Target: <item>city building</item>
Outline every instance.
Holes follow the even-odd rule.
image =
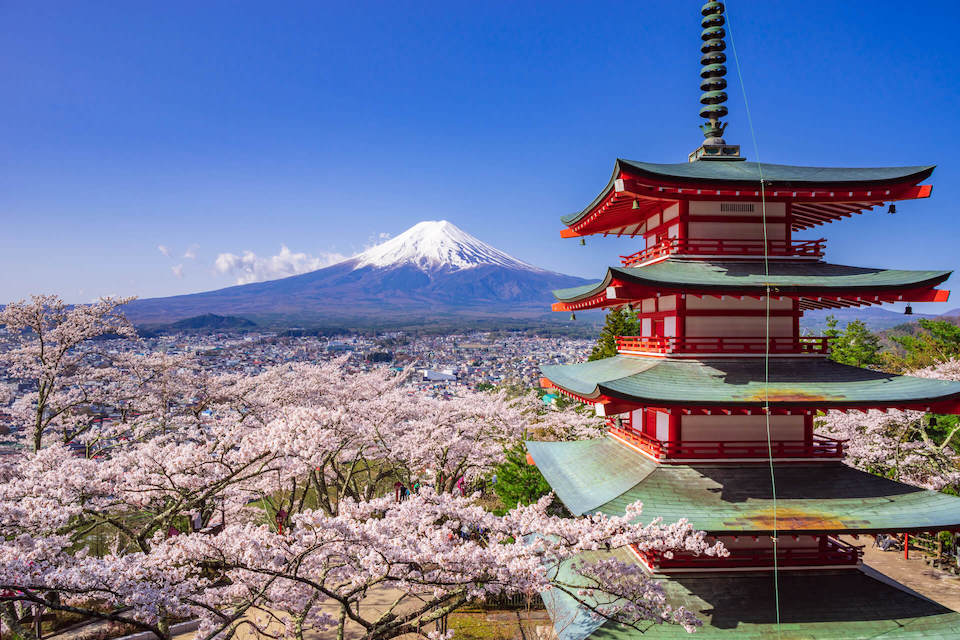
[[[643,240],[642,250],[626,255],[595,284],[556,292],[555,312],[622,307],[639,318],[642,335],[618,339],[618,355],[597,361],[542,367],[543,386],[593,406],[610,425],[605,439],[575,442],[527,442],[529,455],[571,513],[623,515],[626,505],[642,500],[645,519],[686,520],[725,544],[730,556],[719,558],[677,553],[670,557],[624,549],[616,554],[660,578],[670,603],[696,612],[706,623],[696,636],[710,638],[875,638],[960,637],[960,615],[863,570],[860,549],[839,537],[896,534],[960,530],[960,498],[895,482],[843,465],[844,443],[814,433],[817,412],[911,409],[935,413],[960,413],[960,384],[858,369],[828,360],[829,340],[801,335],[798,323],[805,310],[947,300],[949,292],[937,288],[951,273],[842,266],[824,261],[825,240],[796,235],[829,222],[930,195],[932,166],[850,169],[747,163],[737,146],[725,142],[724,4],[710,1],[703,6],[702,108],[704,143],[682,164],[660,164],[617,160],[609,184],[580,212],[563,218],[565,239],[610,234]],[[640,637],[638,632],[587,613],[555,590],[545,596],[561,639]],[[678,627],[654,626],[641,635],[649,639],[687,635]]]

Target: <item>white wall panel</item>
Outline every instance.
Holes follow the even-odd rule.
[[[688,316],[685,321],[685,336],[690,337],[716,337],[720,336],[739,337],[763,337],[766,333],[766,318],[762,317],[740,316]],[[793,319],[789,317],[770,317],[770,337],[789,337],[793,335]]]
[[[683,441],[712,441],[727,440],[766,441],[766,416],[760,415],[747,416],[725,415],[685,415],[681,418],[681,436]],[[793,416],[769,416],[772,440],[781,440],[802,441],[804,432],[804,415]]]

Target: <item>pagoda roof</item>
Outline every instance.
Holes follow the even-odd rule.
[[[766,267],[762,261],[737,261],[693,260],[672,258],[640,267],[609,267],[603,279],[595,283],[553,291],[553,295],[562,303],[560,310],[565,310],[573,303],[585,302],[591,307],[621,304],[627,300],[608,300],[607,288],[611,286],[625,286],[621,297],[634,299],[667,293],[694,293],[742,295],[765,295],[768,285],[776,288],[774,295],[817,296],[876,296],[883,298],[903,291],[928,290],[948,279],[952,272],[940,270],[904,270],[857,267],[818,262],[796,261],[770,262]]]
[[[586,400],[614,399],[644,406],[665,407],[728,407],[761,408],[769,402],[776,403],[778,408],[850,408],[933,407],[950,414],[960,399],[960,383],[892,374],[849,366],[823,358],[770,357],[768,367],[762,358],[650,358],[619,355],[603,359],[576,364],[543,366],[542,373],[554,386]]]
[[[594,513],[623,516],[627,505],[639,500],[645,505],[640,519],[647,521],[660,516],[667,523],[686,518],[695,528],[716,535],[773,535],[774,524],[770,469],[767,463],[659,465],[611,437],[575,442],[526,442],[527,449],[541,473],[567,508],[575,515]],[[821,534],[934,531],[960,528],[960,498],[903,484],[851,468],[839,462],[779,464],[775,466],[777,520],[776,529],[782,533]]]
[[[703,161],[662,164],[617,159],[609,184],[583,210],[560,218],[571,229],[574,236],[595,233],[631,233],[629,221],[661,209],[665,201],[688,199],[760,200],[759,186],[762,175],[765,185],[765,198],[770,201],[787,200],[797,203],[795,228],[806,228],[878,206],[888,201],[929,197],[930,187],[917,187],[918,183],[932,175],[935,165],[865,168],[811,167],[749,162]],[[585,220],[601,210],[614,217],[607,222]],[[815,203],[845,203],[838,207],[821,207]],[[622,211],[624,204],[635,211]]]
[[[869,569],[861,570],[798,572],[784,571],[778,575],[780,632],[783,638],[811,640],[844,640],[859,638],[909,640],[923,638],[944,640],[960,637],[960,614],[921,596]],[[692,637],[711,640],[767,640],[778,637],[776,602],[770,574],[735,574],[692,574],[656,579],[664,591],[668,604],[690,610],[704,623]],[[575,599],[558,589],[543,592],[543,599],[554,621],[559,640],[583,640],[589,636],[597,640],[644,640],[689,639],[691,635],[677,625],[652,624],[642,632],[590,614],[578,606]],[[579,584],[582,579],[574,571],[575,564],[606,559],[612,556],[625,563],[637,563],[636,558],[627,548],[611,551],[586,552],[562,564],[557,570],[557,578],[568,584]]]
[[[789,187],[818,186],[822,185],[897,184],[905,182],[918,183],[931,175],[937,165],[859,168],[847,167],[814,167],[752,162],[715,162],[709,161],[670,163],[655,163],[618,159],[615,166],[616,175],[625,170],[632,174],[682,181],[705,182],[717,182],[737,184],[757,183],[761,178],[772,186]]]

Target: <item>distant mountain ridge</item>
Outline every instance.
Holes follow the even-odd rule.
[[[812,332],[819,333],[826,328],[826,318],[832,315],[837,319],[839,328],[844,328],[850,321],[859,320],[872,330],[880,331],[892,328],[898,325],[917,321],[919,319],[930,319],[960,316],[960,309],[956,309],[940,314],[932,314],[914,313],[910,315],[878,307],[857,308],[807,311],[801,318],[801,328]]]
[[[585,284],[589,280],[548,271],[515,258],[487,244],[446,221],[421,222],[399,235],[344,261],[322,269],[281,279],[234,286],[210,292],[133,301],[126,311],[133,322],[140,325],[166,324],[207,314],[237,316],[261,324],[340,326],[348,325],[383,326],[435,321],[454,322],[459,318],[491,322],[513,319],[561,320],[560,315],[550,312],[551,290]]]

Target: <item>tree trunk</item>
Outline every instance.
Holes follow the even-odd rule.
[[[8,629],[12,640],[36,640],[31,631],[20,624],[16,611],[15,604],[11,602],[0,604],[0,618]]]
[[[337,640],[344,640],[344,633],[346,621],[346,607],[350,605],[345,603],[341,603],[341,607],[340,616],[337,633]]]

